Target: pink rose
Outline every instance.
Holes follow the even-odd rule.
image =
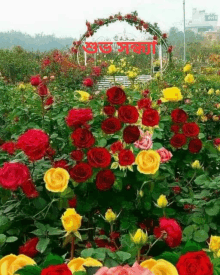
[[[142,267],[136,262],[131,268],[129,265],[113,267],[111,268],[103,267],[98,270],[95,274],[96,275],[121,275],[119,274],[128,275],[153,275],[153,273],[151,271],[147,269]]]
[[[153,144],[152,139],[152,134],[151,134],[147,131],[145,134],[141,129],[140,131],[140,137],[141,137],[138,141],[137,140],[134,144],[135,147],[143,150],[147,150],[151,148],[152,148]]]
[[[173,156],[172,153],[163,147],[159,149],[158,148],[157,153],[160,155],[161,159],[161,163],[164,163],[169,161],[172,157]]]

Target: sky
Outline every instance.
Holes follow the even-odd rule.
[[[84,34],[86,30],[85,20],[92,22],[96,19],[101,18],[106,18],[119,12],[123,15],[136,10],[140,18],[151,23],[157,22],[162,31],[168,31],[171,27],[175,26],[182,30],[183,26],[180,22],[183,22],[183,0],[95,0],[63,0],[58,2],[50,0],[39,0],[35,2],[29,0],[9,1],[4,0],[1,4],[0,23],[0,32],[8,31],[12,30],[19,31],[32,35],[39,33],[48,34],[53,34],[58,37],[71,37],[79,39],[80,35]],[[203,1],[199,0],[186,0],[186,19],[190,20],[193,8],[204,10],[209,13],[214,13],[219,11],[219,19],[220,19],[220,1],[216,0]],[[125,31],[134,35],[139,37],[139,32],[135,29],[126,23],[115,23],[107,27],[103,27],[97,32],[96,36],[107,36],[112,37]],[[217,24],[220,25],[220,20]]]

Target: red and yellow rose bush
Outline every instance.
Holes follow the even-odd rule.
[[[220,247],[218,238],[219,192],[219,171],[220,149],[219,120],[220,112],[217,105],[220,101],[216,86],[213,93],[208,92],[212,87],[205,87],[199,75],[188,66],[175,71],[168,71],[167,75],[149,82],[145,90],[135,91],[131,88],[124,89],[117,85],[105,91],[96,91],[91,88],[91,76],[81,82],[82,86],[75,91],[61,93],[55,89],[54,82],[45,81],[41,75],[33,76],[30,81],[32,86],[17,89],[1,83],[1,89],[8,92],[4,94],[3,124],[0,129],[1,146],[0,157],[0,195],[1,199],[0,214],[0,269],[3,275],[22,274],[73,274],[79,272],[91,274],[145,274],[154,275],[193,274],[210,275],[219,268]],[[189,71],[195,81],[184,81]],[[87,94],[79,93],[85,85]]]

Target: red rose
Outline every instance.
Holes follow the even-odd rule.
[[[163,33],[162,36],[165,40],[167,38],[167,34],[165,33]]]
[[[123,105],[125,106],[121,106],[118,111],[118,117],[120,120],[121,121],[125,123],[136,123],[138,119],[139,115],[139,114],[137,110],[134,106],[128,105]]]
[[[183,129],[183,133],[188,137],[194,137],[198,136],[200,129],[198,125],[196,123],[192,122],[193,123],[185,123],[182,128]]]
[[[115,176],[113,172],[109,169],[105,170],[99,171],[96,177],[96,186],[98,190],[105,191],[109,190],[113,185],[115,181]]]
[[[142,94],[145,98],[149,95],[150,91],[147,89],[148,90],[144,90],[142,93]]]
[[[172,125],[171,127],[171,131],[177,134],[179,132],[180,128],[178,125]]]
[[[53,104],[54,103],[54,99],[53,96],[49,96],[51,97],[48,97],[44,104],[45,106],[49,106]]]
[[[77,203],[77,199],[76,194],[73,198],[68,200],[69,207],[74,208],[76,208]]]
[[[126,97],[125,92],[119,87],[115,86],[107,90],[107,97],[109,102],[114,105],[121,105],[126,101]]]
[[[181,187],[177,186],[173,186],[175,187],[172,187],[173,192],[176,194],[180,194],[181,192]]]
[[[69,127],[73,127],[77,128],[82,126],[86,124],[89,121],[93,119],[92,109],[84,109],[80,108],[82,109],[71,109],[69,112],[67,117],[66,118],[66,122]]]
[[[218,147],[220,144],[220,138],[215,138],[213,142],[214,142],[214,145]]]
[[[71,134],[71,137],[73,140],[74,147],[75,146],[80,149],[85,148],[89,148],[94,145],[95,141],[95,139],[92,133],[88,129],[84,129],[78,128]]]
[[[21,149],[30,159],[32,161],[40,160],[46,153],[47,150],[49,146],[49,138],[47,134],[43,131],[38,129],[30,129],[20,136],[17,143],[17,148]]]
[[[4,142],[6,143],[2,143],[4,144],[0,146],[1,150],[6,152],[10,155],[13,155],[15,153],[16,147],[16,143],[12,142]]]
[[[23,192],[26,196],[28,198],[35,198],[39,196],[39,194],[37,190],[36,191],[36,186],[34,184],[31,179],[28,180],[22,183],[21,188]]]
[[[123,146],[122,142],[118,141],[116,142],[114,142],[110,147],[110,149],[114,155],[116,152],[120,152],[123,148]]]
[[[36,238],[32,238],[25,243],[24,245],[19,247],[19,254],[23,254],[29,257],[34,258],[38,253],[38,249],[37,251],[36,247],[39,241],[38,237],[34,237]]]
[[[114,117],[110,117],[112,118],[108,118],[102,122],[101,129],[102,129],[104,133],[109,134],[113,134],[121,129],[121,125],[120,120]]]
[[[136,126],[128,126],[124,129],[123,134],[123,138],[125,142],[129,144],[129,143],[133,143],[137,141],[139,139],[140,135],[140,131],[138,127]]]
[[[155,234],[156,238],[161,238],[159,237],[163,236],[163,238],[169,247],[173,248],[179,246],[181,242],[182,238],[182,231],[180,226],[176,220],[174,219],[172,219],[163,217],[159,219],[159,227],[155,227],[154,232],[154,236]]]
[[[158,99],[160,100],[157,100],[157,105],[161,105],[162,104],[162,100]]]
[[[41,81],[41,79],[39,75],[35,75],[37,76],[32,76],[30,81],[32,86],[36,86],[40,85]]]
[[[42,84],[41,83],[38,87],[38,92],[39,96],[43,97],[48,95],[48,90],[46,85]]]
[[[142,120],[142,124],[146,126],[150,126],[152,127],[159,124],[160,118],[159,114],[156,110],[152,109],[148,108],[150,109],[146,109],[143,114]]]
[[[41,275],[72,275],[72,273],[66,264],[63,264],[59,265],[52,265],[46,268],[41,271]]]
[[[191,153],[199,153],[202,148],[202,142],[201,140],[196,138],[197,139],[193,139],[189,142],[188,149]]]
[[[167,52],[170,53],[173,51],[173,46],[169,46]]]
[[[111,232],[109,236],[111,240],[115,240],[119,238],[120,237],[120,233],[115,231],[112,232],[112,234]]]
[[[188,116],[184,110],[180,109],[176,109],[172,111],[171,115],[173,122],[178,123],[185,123],[187,121],[188,117]]]
[[[48,58],[44,58],[42,61],[42,66],[45,67],[49,66],[51,63],[50,59]]]
[[[62,169],[68,170],[69,168],[68,162],[64,159],[60,159],[62,160],[56,161],[53,163],[53,168],[59,168],[57,167],[62,168],[64,168]]]
[[[170,143],[174,148],[180,148],[184,145],[186,144],[187,140],[184,134],[176,134],[171,138]]]
[[[97,147],[90,149],[87,154],[88,162],[92,167],[99,168],[105,168],[110,165],[111,161],[111,156],[107,149],[102,147]]]
[[[143,99],[142,99],[137,102],[139,110],[140,109],[146,109],[151,108],[151,103],[152,103],[150,99],[149,98],[145,98]]]
[[[94,84],[92,79],[90,78],[86,78],[85,80],[84,78],[83,85],[87,87],[92,87],[93,85]]]
[[[113,116],[116,110],[114,106],[109,106],[111,105],[107,106],[104,106],[103,110],[105,114],[109,116],[109,117]]]
[[[80,182],[84,182],[91,177],[93,172],[91,166],[89,164],[81,162],[81,163],[76,164],[73,168],[70,169],[69,173],[72,179],[77,182],[80,183]]]
[[[100,76],[101,74],[101,69],[102,71],[101,67],[97,66],[94,66],[92,69],[92,74],[96,76]]]
[[[70,155],[73,160],[77,161],[81,161],[82,160],[84,155],[83,151],[79,150],[73,150]]]
[[[158,38],[155,34],[153,37],[153,40],[157,40]]]
[[[56,150],[51,147],[48,147],[46,151],[47,156],[50,158],[54,157],[56,153]]]
[[[178,261],[176,265],[177,270],[179,275],[213,275],[213,264],[212,264],[210,259],[204,251],[200,251],[196,252],[189,252],[181,256]]]
[[[27,166],[21,163],[14,163],[6,162],[0,170],[0,184],[3,188],[12,190],[14,191],[15,190],[25,182],[29,180],[30,178],[30,174],[29,170]]]
[[[135,157],[132,151],[128,149],[124,149],[120,151],[119,156],[119,162],[120,166],[127,166],[132,165],[135,161]]]

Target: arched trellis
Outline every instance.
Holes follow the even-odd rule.
[[[124,21],[131,25],[136,27],[136,29],[146,33],[151,33],[149,34],[153,35],[153,40],[157,40],[157,44],[165,47],[166,50],[169,55],[169,61],[171,61],[171,56],[173,48],[172,46],[168,45],[167,39],[167,35],[166,33],[162,33],[160,29],[157,24],[157,23],[152,24],[144,21],[139,18],[137,12],[133,12],[130,14],[126,14],[128,15],[123,16],[119,13],[106,19],[99,19],[95,20],[92,24],[87,21],[86,20],[87,31],[80,37],[79,41],[74,41],[73,43],[73,47],[71,48],[71,52],[77,55],[77,59],[78,59],[79,49],[80,45],[84,43],[86,39],[87,38],[92,37],[95,32],[102,26],[106,25],[107,26],[112,23],[119,21],[123,22]]]

